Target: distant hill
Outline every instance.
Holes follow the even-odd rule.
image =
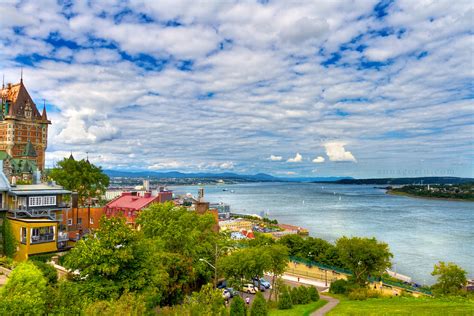
[[[254,181],[279,181],[279,179],[268,174],[260,173],[253,175],[242,175],[228,172],[224,173],[184,173],[176,171],[166,172],[142,171],[132,172],[128,171],[110,170],[103,170],[109,177],[140,178],[156,178],[154,179],[173,178],[181,179],[190,178],[213,179],[231,179],[242,180],[246,179]]]
[[[136,171],[104,170],[104,171],[109,177],[140,178],[168,179],[172,178],[181,179],[197,178],[196,179],[224,179],[243,181],[257,181],[280,182],[313,182],[317,181],[332,182],[344,179],[351,179],[353,178],[341,177],[314,177],[310,178],[298,177],[291,178],[277,177],[264,173],[260,173],[253,175],[245,175],[227,172],[225,173],[184,173],[176,171],[166,172],[144,171]]]
[[[453,184],[474,183],[474,178],[445,177],[418,177],[414,178],[384,178],[362,179],[342,179],[334,182],[340,184],[358,184],[381,185],[396,185],[419,184]],[[320,181],[313,181],[316,182],[322,182]]]

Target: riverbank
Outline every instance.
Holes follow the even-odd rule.
[[[401,196],[412,198],[428,200],[434,200],[447,201],[466,202],[474,202],[474,200],[466,199],[447,198],[437,197],[432,197],[416,195],[404,192],[392,190],[388,189],[387,191],[386,189],[386,194],[390,195]]]

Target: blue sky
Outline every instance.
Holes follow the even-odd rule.
[[[51,120],[47,164],[52,165],[72,151],[79,158],[88,154],[93,162],[107,168],[130,170],[166,170],[251,173],[264,172],[279,176],[344,176],[367,177],[408,176],[474,176],[473,163],[474,108],[473,103],[473,7],[470,1],[245,1],[7,1],[0,1],[0,70],[8,82],[17,82],[23,66],[25,84],[38,105],[46,100]]]

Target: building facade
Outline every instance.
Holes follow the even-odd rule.
[[[46,109],[43,105],[42,113],[39,112],[36,105],[33,101],[22,81],[17,84],[9,84],[0,90],[1,103],[0,114],[0,150],[5,156],[5,162],[9,161],[17,167],[19,162],[14,160],[24,160],[20,165],[22,171],[36,168],[42,172],[45,167],[45,153],[47,146],[48,127],[51,123],[47,117]],[[25,159],[32,163],[24,163]]]

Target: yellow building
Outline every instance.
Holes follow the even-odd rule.
[[[47,184],[38,184],[11,186],[6,201],[8,212],[7,219],[11,224],[15,238],[17,242],[17,250],[15,255],[15,259],[21,261],[26,260],[29,255],[54,252],[66,247],[69,238],[65,226],[60,224],[63,219],[63,213],[70,211],[70,206],[69,201],[71,192],[63,189],[63,188],[52,183]]]
[[[58,222],[47,219],[17,218],[13,218],[9,217],[8,219],[10,222],[14,236],[18,243],[17,246],[17,250],[15,254],[15,260],[20,261],[27,260],[29,255],[53,252],[58,251]]]

